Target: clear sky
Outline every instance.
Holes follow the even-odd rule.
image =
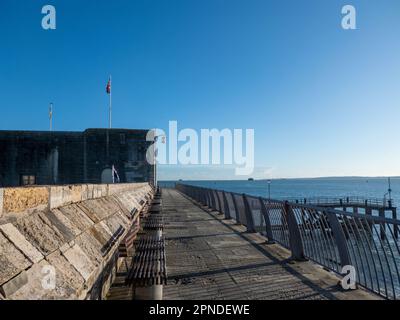
[[[179,128],[244,128],[253,128],[255,132],[255,178],[363,175],[400,175],[399,121],[400,117],[400,0],[366,0],[362,1],[314,0],[98,0],[0,0],[0,130],[48,130],[48,102],[55,102],[54,130],[82,130],[95,127],[106,127],[108,99],[105,90],[108,74],[113,75],[113,126],[124,128],[167,128],[169,120],[177,120]],[[191,175],[198,179],[236,178],[229,171],[201,168],[160,168],[160,178],[187,178]],[[57,12],[57,30],[46,31],[41,28],[41,7],[47,4],[55,5]],[[341,7],[350,3],[357,8],[357,30],[342,30],[341,25]]]

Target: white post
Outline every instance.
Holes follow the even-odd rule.
[[[153,152],[153,176],[154,174],[153,180],[153,184],[156,190],[157,186],[157,179],[156,162],[156,154],[157,150],[156,146],[157,140],[158,137],[155,136],[156,132],[154,129],[154,135]]]

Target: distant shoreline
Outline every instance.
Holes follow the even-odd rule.
[[[272,178],[268,179],[266,178],[260,179],[254,178],[254,180],[252,181],[248,181],[248,179],[194,179],[186,180],[188,179],[182,179],[182,181],[246,181],[250,182],[261,181],[266,181],[270,180],[274,181],[281,180],[333,180],[338,179],[342,180],[361,179],[385,179],[389,178],[394,179],[400,179],[400,176],[333,176],[329,177],[315,177],[293,178]],[[175,182],[180,181],[179,179],[173,180],[164,180],[160,179],[159,181],[166,182]]]

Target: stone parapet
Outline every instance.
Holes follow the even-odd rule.
[[[145,183],[127,183],[125,184],[89,184],[75,185],[53,186],[40,186],[26,187],[8,188],[0,189],[0,225],[7,215],[15,216],[22,213],[28,213],[39,210],[51,209],[87,200],[100,198],[130,190],[139,189],[149,184]]]
[[[138,215],[132,215],[132,212],[141,212],[153,195],[153,190],[147,182],[138,184],[54,186],[0,189],[0,299],[98,299],[104,295],[104,286],[110,283],[118,257],[118,246],[133,224],[137,223]],[[12,215],[14,219],[6,219]]]

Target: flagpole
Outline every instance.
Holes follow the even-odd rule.
[[[49,110],[49,120],[50,124],[49,122],[50,131],[52,131],[52,121],[53,107],[53,103],[50,103]]]
[[[109,102],[109,127],[111,130],[112,126],[112,85],[111,74],[109,78],[110,83],[110,87]]]

